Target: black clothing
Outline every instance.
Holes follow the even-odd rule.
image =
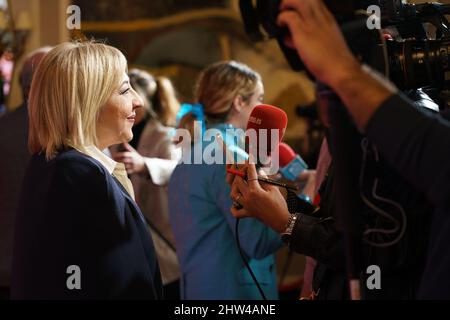
[[[162,287],[159,269],[151,237],[147,229],[144,218],[138,207],[120,184],[97,160],[72,149],[58,154],[54,159],[47,162],[43,154],[33,156],[26,172],[16,224],[11,293],[11,299],[162,299]],[[74,265],[80,269],[81,288],[69,290],[67,282],[73,271],[69,272],[68,267]]]
[[[427,198],[435,207],[432,219],[427,261],[419,292],[419,298],[434,299],[450,299],[450,204],[450,123],[439,116],[421,112],[411,107],[410,102],[402,95],[394,95],[387,100],[375,113],[367,126],[366,133],[376,145],[380,152],[390,165],[394,168],[414,186],[426,194]]]
[[[434,209],[431,198],[427,200],[419,188],[406,181],[393,165],[394,160],[379,150],[365,137],[361,136],[354,148],[359,150],[364,171],[360,179],[361,199],[365,198],[360,207],[360,213],[364,224],[363,231],[367,233],[360,244],[362,255],[361,282],[362,296],[366,299],[412,299],[416,297],[425,264],[430,227],[431,213]],[[333,183],[335,173],[331,164],[327,178],[322,185],[320,210],[312,214],[290,205],[290,212],[300,212],[291,237],[290,247],[297,252],[313,257],[319,262],[314,274],[313,287],[319,299],[348,299],[348,285],[346,279],[344,245],[341,235],[337,232],[335,217],[336,187]],[[407,117],[390,114],[378,119],[377,115],[374,120],[378,126],[376,130],[383,132],[383,138],[377,137],[372,126],[366,134],[373,139],[377,148],[380,143],[387,143],[397,140]],[[382,286],[381,290],[368,290],[366,286],[366,268],[371,265],[380,266]],[[427,178],[431,178],[429,171],[441,162],[431,159],[426,165]],[[385,117],[390,117],[391,130],[385,135]],[[408,111],[424,117],[420,111],[408,106]],[[402,157],[406,155],[398,145],[397,157]],[[405,133],[400,141],[406,143],[410,137]],[[373,229],[381,229],[394,231],[390,233],[377,232]],[[410,153],[404,160],[416,161]],[[400,97],[387,104],[399,104]],[[373,244],[388,244],[394,242],[394,244],[380,247]],[[416,129],[419,125],[416,121],[410,128]],[[421,145],[425,141],[416,141],[417,145]],[[435,135],[433,144],[439,141]],[[390,217],[379,213],[386,212]],[[390,105],[391,110],[398,107]],[[409,104],[403,99],[402,104]],[[450,150],[446,149],[448,155]]]

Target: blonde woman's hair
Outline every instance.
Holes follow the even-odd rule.
[[[127,70],[127,63],[123,54],[117,49],[102,43],[91,41],[84,42],[69,42],[58,45],[47,54],[39,65],[33,78],[29,100],[29,150],[33,154],[44,152],[48,160],[54,157],[57,152],[71,147],[80,148],[89,145],[97,145],[96,124],[100,110],[104,106],[111,95],[120,85],[123,75]]]
[[[171,81],[165,77],[158,77],[154,78],[151,74],[143,70],[137,69],[131,69],[129,73],[130,81],[131,85],[136,92],[140,95],[144,102],[143,106],[149,116],[153,119],[160,121],[165,126],[174,126],[176,121],[176,116],[180,108],[180,104],[176,96],[176,93]]]

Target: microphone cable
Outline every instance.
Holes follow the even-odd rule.
[[[235,228],[235,232],[236,240],[239,252],[244,263],[252,278],[260,293],[263,300],[267,300],[267,299],[264,293],[251,268],[247,260],[240,244],[239,234],[238,230],[240,218],[237,218],[236,221]]]
[[[162,233],[148,218],[144,216],[146,222],[150,230],[151,230],[168,246],[172,251],[176,253],[177,251],[175,247]]]
[[[386,248],[396,244],[400,241],[406,232],[407,222],[407,215],[402,205],[394,200],[380,196],[377,192],[379,179],[375,177],[373,183],[371,190],[373,200],[384,203],[389,204],[397,209],[401,215],[401,220],[397,219],[387,211],[378,206],[365,195],[363,188],[365,172],[368,171],[366,167],[368,162],[369,150],[371,148],[374,155],[375,162],[379,164],[380,158],[377,149],[371,144],[367,138],[363,138],[361,142],[362,157],[359,181],[360,189],[360,194],[362,201],[382,219],[393,224],[393,228],[379,228],[375,227],[366,229],[363,234],[363,241],[374,247]],[[388,236],[397,234],[393,241],[377,242],[370,240],[370,234],[378,234]]]

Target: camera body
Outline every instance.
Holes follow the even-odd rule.
[[[338,22],[350,48],[361,61],[370,65],[386,75],[402,90],[414,89],[428,87],[442,92],[450,89],[450,25],[444,14],[450,13],[450,6],[438,3],[409,4],[404,0],[323,0]],[[278,27],[276,21],[279,11],[280,0],[240,0],[240,7],[246,32],[253,41],[263,41],[271,38],[275,38],[292,69],[298,71],[306,70],[294,49],[284,46],[284,39],[289,33],[288,29]],[[375,5],[380,9],[380,30],[369,28],[367,22],[370,17],[368,7]],[[381,33],[393,35],[385,40]],[[434,35],[429,36],[429,29],[434,30]]]

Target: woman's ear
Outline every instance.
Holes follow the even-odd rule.
[[[240,113],[243,109],[245,105],[242,95],[237,95],[234,99],[232,108],[235,112]]]

